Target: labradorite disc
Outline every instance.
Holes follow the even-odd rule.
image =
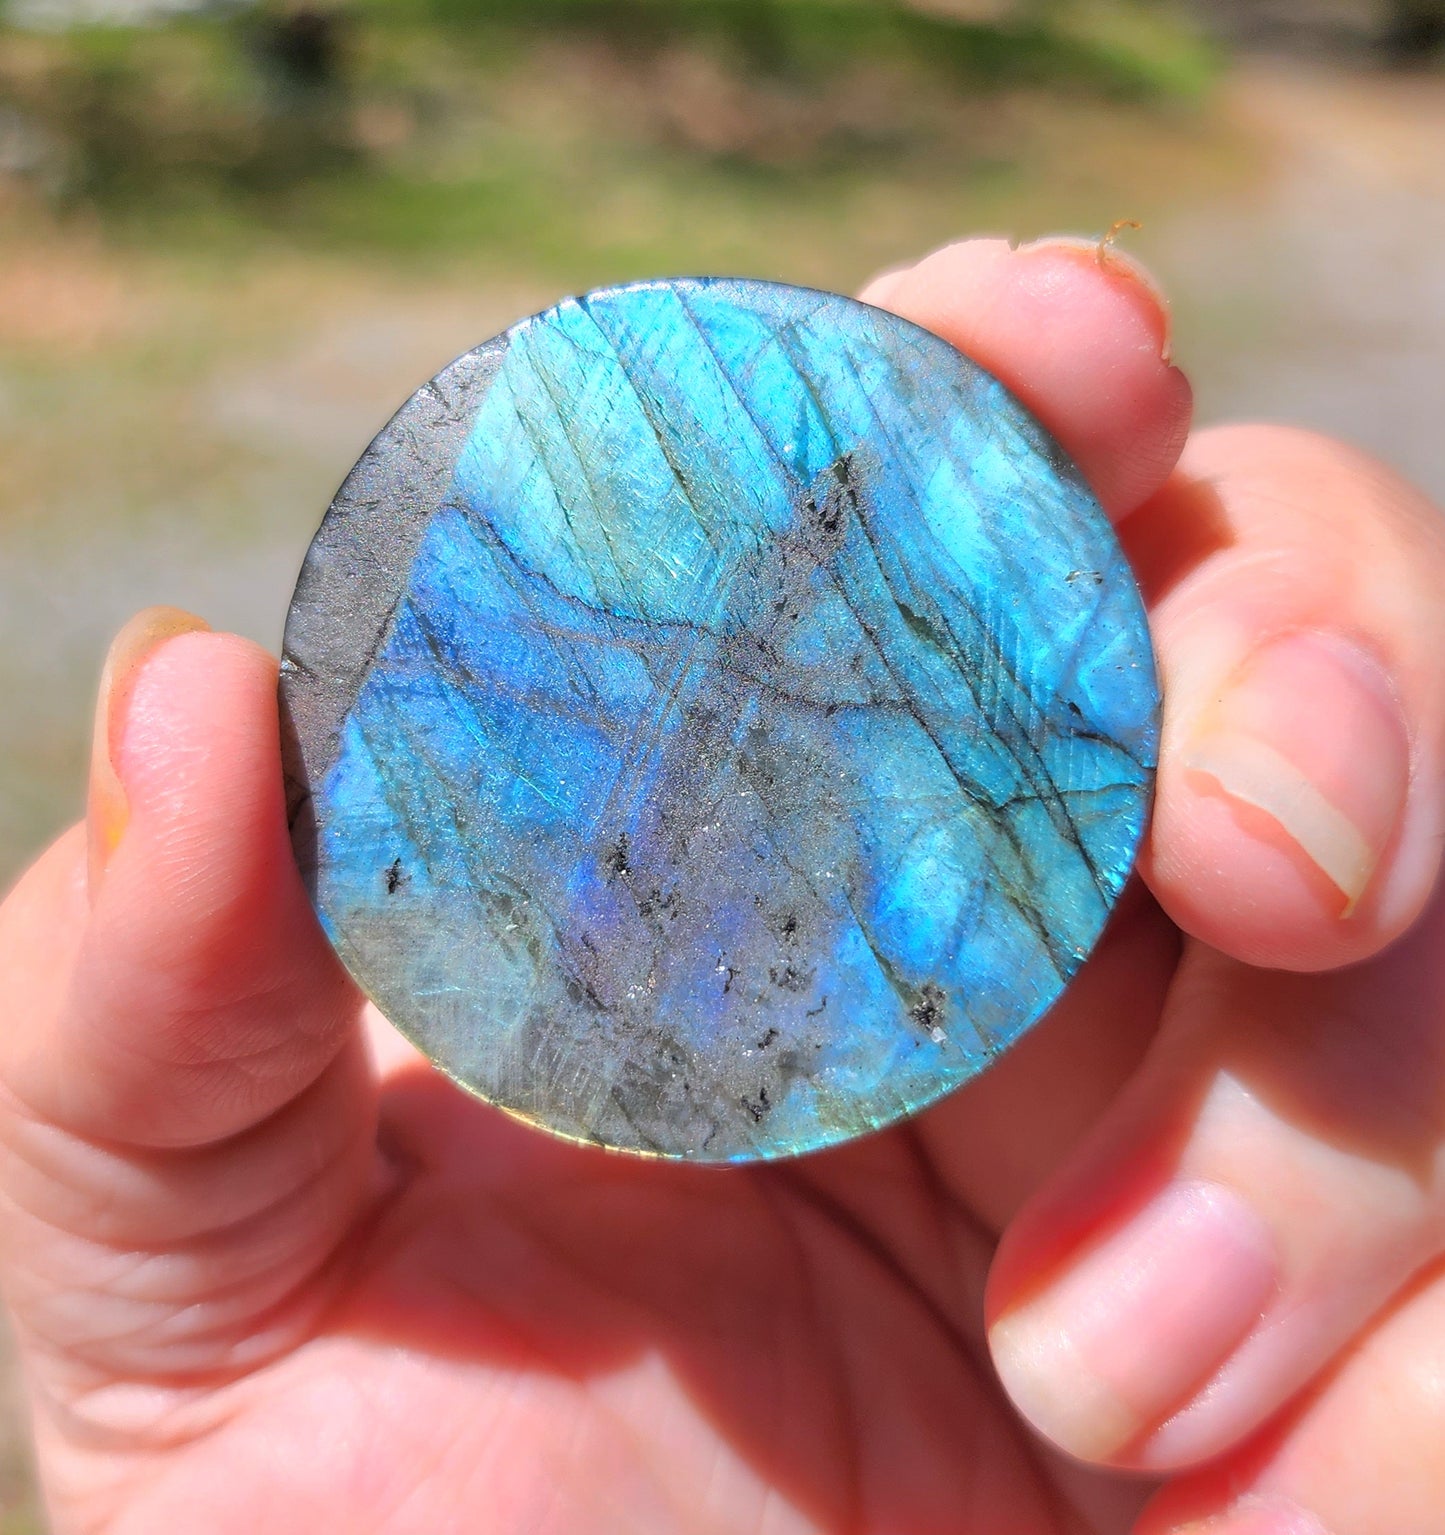
[[[449,1076],[490,1102],[553,1131],[610,1146],[706,1161],[746,1161],[820,1148],[898,1120],[980,1073],[1051,1005],[1096,941],[1130,868],[1146,815],[1156,751],[1157,688],[1141,601],[1105,517],[1062,450],[996,380],[931,333],[851,299],[766,282],[715,279],[645,282],[565,301],[465,355],[414,396],[374,442],[340,490],[307,557],[287,624],[281,686],[294,847],[328,936],[364,990]]]

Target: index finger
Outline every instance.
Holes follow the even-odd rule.
[[[1043,422],[1074,459],[1110,516],[1117,522],[1161,487],[1182,451],[1191,421],[1192,393],[1187,378],[1170,360],[1168,303],[1143,268],[1118,253],[1076,238],[1050,238],[1016,248],[1003,239],[974,239],[948,246],[909,268],[883,274],[859,296],[934,331],[999,378]]]

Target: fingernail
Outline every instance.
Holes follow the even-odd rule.
[[[1351,914],[1362,898],[1403,813],[1409,784],[1409,736],[1390,680],[1380,663],[1353,642],[1326,634],[1298,633],[1270,642],[1247,662],[1202,721],[1183,757],[1184,765],[1213,779],[1228,797],[1261,812],[1326,876],[1343,898],[1342,916]]]
[[[90,889],[94,890],[128,823],[128,806],[125,791],[115,767],[115,747],[120,738],[135,681],[146,659],[167,639],[180,634],[210,629],[204,620],[177,608],[151,607],[137,614],[121,629],[109,648],[99,685],[93,738],[87,814]]]
[[[1184,1182],[1168,1186],[1125,1225],[1088,1250],[1042,1292],[999,1317],[990,1330],[990,1345],[1001,1380],[1023,1416],[1044,1436],[1080,1460],[1105,1460],[1162,1422],[1202,1386],[1257,1323],[1277,1284],[1273,1239],[1263,1221],[1232,1190],[1207,1182]]]
[[[1292,1504],[1271,1499],[1261,1500],[1250,1499],[1227,1513],[1201,1521],[1193,1521],[1173,1528],[1168,1535],[1330,1535],[1324,1526],[1317,1518]]]
[[[873,276],[858,294],[859,300],[877,307],[886,308],[890,299],[897,289],[902,278],[913,269],[913,264],[905,263],[884,269]]]
[[[1068,235],[1051,235],[1019,247],[1024,252],[1054,249],[1066,250],[1133,286],[1144,299],[1156,329],[1160,360],[1167,364],[1172,361],[1172,306],[1162,287],[1145,265],[1111,240]]]

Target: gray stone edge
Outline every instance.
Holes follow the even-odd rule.
[[[444,502],[470,427],[508,349],[506,332],[458,358],[408,399],[369,445],[336,494],[305,556],[285,625],[279,686],[282,767],[293,846],[304,879],[314,895],[317,837],[311,794],[337,759],[341,729],[388,634],[395,609],[408,587],[411,568],[427,525]]]

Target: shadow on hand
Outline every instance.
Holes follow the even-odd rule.
[[[383,1098],[384,1142],[410,1170],[405,1187],[378,1224],[354,1299],[333,1325],[342,1332],[522,1381],[542,1377],[587,1389],[639,1366],[649,1366],[641,1410],[629,1389],[628,1443],[641,1442],[645,1476],[689,1488],[688,1474],[663,1446],[695,1443],[699,1421],[723,1452],[820,1530],[903,1530],[915,1535],[978,1529],[1040,1535],[1060,1529],[1059,1500],[1000,1393],[982,1350],[981,1295],[990,1246],[934,1186],[911,1131],[894,1131],[786,1166],[696,1168],[619,1156],[552,1140],[466,1098],[429,1069],[415,1066],[390,1079]],[[711,1529],[720,1517],[698,1488],[698,1519]],[[557,1466],[556,1445],[538,1463],[538,1476]],[[616,1435],[616,1408],[598,1409]]]
[[[1423,1188],[1434,1184],[1445,1131],[1445,916],[1444,882],[1413,931],[1367,962],[1321,974],[1253,970],[1210,952],[1199,952],[1184,969],[1187,1003],[1201,1022],[1228,1020],[1228,1035],[1219,1052],[1219,1069],[1269,1105],[1278,1116],[1326,1145],[1401,1169]],[[1209,1027],[1202,1027],[1200,1046],[1209,1050]]]

